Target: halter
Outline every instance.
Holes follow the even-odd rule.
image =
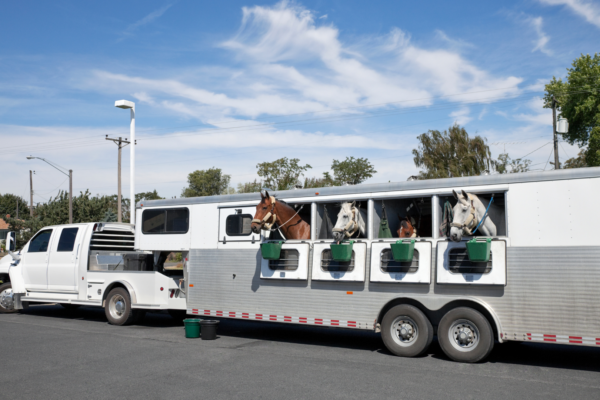
[[[354,205],[351,210],[352,216],[350,220],[344,228],[334,228],[332,232],[342,232],[344,236],[349,238],[353,235],[359,230],[358,217],[358,210]]]
[[[471,209],[469,215],[463,224],[453,222],[449,225],[452,227],[456,227],[463,230],[463,234],[471,237],[473,233],[472,230],[477,227],[479,222],[476,215],[476,211],[474,206],[471,202]],[[473,197],[469,194],[469,200],[473,201]]]
[[[273,231],[278,230],[284,226],[294,218],[303,209],[304,205],[302,205],[294,215],[284,223],[279,225],[276,229],[272,229],[273,225],[277,222],[277,215],[274,213],[276,201],[275,197],[270,196],[270,198],[272,205],[271,211],[270,211],[264,216],[262,220],[258,219],[253,219],[251,223],[256,223],[260,225],[260,230],[266,230]]]

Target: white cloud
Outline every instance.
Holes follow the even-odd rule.
[[[549,43],[549,38],[543,30],[543,17],[532,17],[527,20],[535,31],[537,35],[537,39],[534,42],[535,46],[532,52],[538,51],[538,50],[542,52],[547,55],[553,55],[552,51],[545,46]]]
[[[326,14],[323,15],[318,18],[321,19],[327,19],[328,17],[328,15]]]
[[[514,115],[514,119],[521,121],[527,122],[531,125],[536,126],[552,126],[552,111],[549,109],[543,108],[543,98],[536,97],[529,101],[527,106],[533,113],[523,114],[524,113]]]
[[[468,115],[470,115],[470,111],[469,107],[461,107],[460,109],[450,113],[450,117],[454,118],[454,123],[457,124],[461,125],[465,125],[473,119],[473,118]]]
[[[600,5],[588,1],[580,0],[538,0],[542,3],[549,5],[562,5],[566,7],[586,20],[590,23],[600,28]]]
[[[123,35],[129,35],[139,28],[152,22],[161,17],[173,4],[168,4],[150,13],[141,19],[130,25],[124,30]]]

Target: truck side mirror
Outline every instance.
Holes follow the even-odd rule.
[[[15,251],[16,247],[16,232],[12,231],[7,233],[6,242],[6,250],[9,251]]]

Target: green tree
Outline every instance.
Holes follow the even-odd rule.
[[[519,158],[513,160],[507,153],[503,153],[498,156],[498,159],[495,163],[496,169],[500,174],[511,173],[516,173],[525,172],[529,171],[529,167],[531,164],[531,160]]]
[[[563,168],[565,169],[580,168],[588,167],[588,166],[586,162],[586,149],[581,149],[577,157],[571,158],[570,158],[564,162]]]
[[[114,210],[110,209],[105,212],[104,216],[101,221],[104,222],[116,222],[118,221],[118,217]]]
[[[265,162],[257,164],[257,173],[263,180],[266,187],[276,190],[287,190],[292,189],[295,185],[300,184],[299,177],[308,169],[313,168],[307,164],[303,166],[299,164],[300,160],[296,158],[290,159],[285,157],[271,162]]]
[[[159,196],[159,195],[156,190],[153,191],[137,193],[135,196],[136,204],[141,201],[144,200],[157,200],[164,199],[163,197]]]
[[[360,158],[356,159],[353,157],[347,157],[344,161],[333,160],[331,168],[333,170],[334,180],[336,185],[341,185],[345,183],[354,184],[352,185],[359,184],[372,177],[377,172],[367,158]],[[328,174],[324,174],[325,179],[329,178]]]
[[[419,174],[418,179],[430,179],[456,177],[480,175],[485,170],[492,170],[495,164],[485,138],[478,136],[471,138],[465,129],[456,124],[445,131],[431,130],[418,136],[420,144],[418,149],[413,149],[414,161],[415,165],[423,169]]]
[[[181,197],[196,197],[218,195],[227,193],[230,181],[230,175],[224,174],[220,168],[214,167],[206,170],[196,170],[188,175],[188,187],[183,189]]]
[[[260,191],[263,186],[262,182],[255,179],[253,182],[239,183],[238,182],[237,188],[237,192],[240,193],[255,193],[260,192]]]
[[[337,186],[333,179],[328,172],[325,172],[323,178],[314,177],[306,178],[304,182],[303,188],[319,188],[324,187]]]
[[[567,69],[568,73],[565,80],[553,78],[545,87],[544,108],[552,108],[553,95],[558,102],[559,110],[559,115],[567,119],[569,123],[568,133],[562,134],[566,141],[572,144],[576,144],[580,147],[588,146],[585,151],[585,162],[587,166],[600,166],[600,89],[600,54],[588,55],[582,55],[573,61],[572,68]]]
[[[7,193],[3,194],[5,195],[0,195],[0,217],[4,217],[8,214],[12,216],[12,217],[16,217],[16,212],[18,207],[19,214],[19,218],[24,219],[29,219],[30,215],[29,206],[28,202],[23,198],[19,196]]]

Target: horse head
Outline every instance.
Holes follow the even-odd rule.
[[[404,218],[399,217],[400,221],[400,228],[397,232],[399,238],[408,238],[415,237],[416,235],[416,231],[413,225],[408,217],[404,217]]]
[[[274,197],[269,195],[269,194],[265,189],[260,192],[261,196],[261,201],[256,207],[256,212],[251,224],[251,229],[253,233],[259,234],[261,229],[268,230],[274,224],[276,220],[276,216],[275,211],[276,201]]]
[[[457,202],[453,209],[453,221],[451,225],[450,235],[450,239],[455,242],[461,242],[463,232],[469,235],[476,226],[477,222],[474,201],[474,196],[469,194],[462,190],[460,194],[453,190],[454,197],[456,198]]]
[[[340,242],[347,237],[350,237],[356,233],[359,229],[359,211],[356,207],[355,202],[343,202],[340,211],[338,214],[336,223],[333,230],[333,237],[336,242]]]

